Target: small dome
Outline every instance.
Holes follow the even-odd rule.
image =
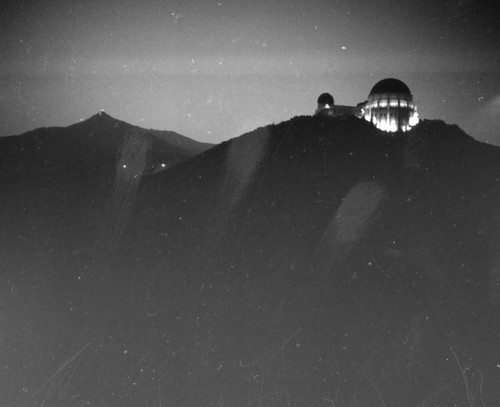
[[[369,95],[370,96],[376,94],[405,94],[411,96],[411,93],[407,85],[403,82],[397,79],[392,78],[388,78],[380,81],[374,85]]]
[[[334,106],[334,100],[333,96],[328,93],[322,93],[318,98],[317,102],[318,104]]]

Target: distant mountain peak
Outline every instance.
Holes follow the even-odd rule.
[[[105,128],[118,126],[118,124],[122,125],[125,124],[129,125],[113,117],[108,114],[103,110],[101,110],[87,119],[80,122],[75,125],[88,124],[95,126],[96,125],[100,127],[105,127]]]
[[[108,120],[119,121],[105,112],[104,110],[100,110],[99,112],[92,116],[91,116],[90,120],[91,119],[97,120],[95,119],[102,120]]]

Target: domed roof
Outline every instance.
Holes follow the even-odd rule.
[[[318,98],[317,103],[319,104],[323,104],[334,105],[334,99],[332,95],[328,93],[322,93]]]
[[[370,96],[376,94],[406,94],[411,96],[411,93],[407,85],[403,82],[397,79],[391,78],[387,78],[380,81],[374,85],[369,95]]]

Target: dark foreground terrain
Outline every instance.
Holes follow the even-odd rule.
[[[82,155],[77,168],[36,151],[28,159],[21,154],[3,165],[0,219],[0,405],[5,406],[322,406],[344,407],[443,406],[492,407],[500,404],[500,149],[472,140],[458,128],[438,121],[423,121],[411,132],[390,136],[355,118],[299,117],[277,125],[268,126],[208,149],[204,147],[181,158],[164,171],[148,171],[173,151],[154,149],[143,133],[131,133],[106,156]]]

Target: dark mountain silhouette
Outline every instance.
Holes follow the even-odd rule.
[[[40,164],[55,166],[61,163],[66,170],[82,162],[86,165],[89,161],[97,167],[105,168],[109,164],[110,159],[119,156],[125,143],[131,139],[137,139],[136,144],[141,144],[146,151],[145,172],[150,172],[163,162],[169,167],[211,147],[213,145],[198,142],[170,131],[146,130],[113,118],[104,112],[100,112],[84,121],[67,127],[53,127],[41,128],[16,136],[0,138],[1,148],[0,153],[2,176],[15,174],[25,167],[32,167],[37,172]]]
[[[9,350],[1,375],[5,377],[5,398],[12,405],[81,406],[85,405],[262,406],[494,406],[499,404],[500,357],[499,280],[500,255],[500,149],[475,141],[457,127],[426,119],[409,132],[391,136],[356,118],[298,117],[281,124],[265,127],[211,148],[160,173],[145,177],[139,186],[133,177],[121,177],[109,199],[111,208],[92,247],[71,252],[60,242],[37,252],[33,241],[19,245],[5,238],[2,244],[7,271],[4,275],[3,348]],[[20,262],[17,255],[21,248],[29,257]]]
[[[67,127],[52,127],[36,129],[21,135],[0,138],[0,244],[4,249],[4,259],[14,274],[27,262],[42,262],[47,253],[53,253],[54,267],[71,270],[73,262],[83,253],[94,252],[93,247],[104,239],[112,246],[126,224],[109,225],[109,216],[122,201],[120,194],[129,199],[133,197],[140,182],[145,176],[165,170],[211,147],[210,144],[197,142],[174,132],[142,129],[111,117],[103,111],[86,120]],[[132,207],[125,203],[120,212],[126,214]],[[111,227],[114,239],[106,238]]]

